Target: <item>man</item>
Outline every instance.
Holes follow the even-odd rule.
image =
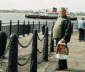
[[[84,39],[85,34],[84,36],[85,28],[85,23],[84,18],[80,18],[82,19],[78,22],[78,24],[79,36],[79,41],[85,40]]]
[[[66,13],[66,9],[65,8],[61,8],[59,12],[60,14],[60,15],[56,22],[55,23],[55,24],[53,28],[53,37],[55,45],[57,45],[58,41],[60,43],[63,43],[67,44],[70,40],[72,32],[73,26],[71,23],[70,18],[67,17]],[[61,70],[67,69],[67,60],[65,59],[59,59],[58,64],[58,69]],[[67,48],[67,50],[68,50],[68,49]],[[58,53],[58,52],[57,51],[57,53]]]

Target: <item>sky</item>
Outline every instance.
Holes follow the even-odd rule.
[[[31,10],[29,9],[35,10],[48,9],[52,9],[54,7],[58,8],[63,7],[64,7],[68,8],[69,11],[77,12],[75,11],[81,12],[85,12],[85,0],[0,0],[0,9],[13,9],[26,10]]]

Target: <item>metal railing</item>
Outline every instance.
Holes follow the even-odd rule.
[[[45,32],[42,39],[40,37],[38,34],[38,31],[36,30],[34,30],[33,35],[29,42],[28,41],[27,45],[23,45],[18,39],[19,38],[17,34],[11,34],[11,36],[10,36],[8,45],[6,47],[7,36],[5,32],[1,32],[0,35],[1,40],[2,38],[0,45],[2,49],[1,51],[3,51],[2,55],[0,56],[5,56],[6,54],[6,52],[7,54],[9,50],[8,59],[7,57],[8,61],[8,66],[6,70],[8,72],[18,72],[18,65],[21,66],[23,66],[29,63],[29,59],[31,64],[30,65],[30,72],[37,72],[37,63],[38,65],[37,60],[37,52],[41,52],[40,51],[37,47],[37,43],[38,45],[37,40],[40,40],[42,43],[42,40],[44,40],[42,48],[43,48],[43,53],[42,51],[43,55],[43,61],[48,61],[48,27],[46,27],[45,30]],[[32,50],[30,54],[30,55],[27,56],[27,58],[24,63],[20,63],[18,59],[19,59],[18,56],[19,50],[18,52],[19,48],[18,50],[18,45],[23,48],[28,48],[31,43],[32,43]],[[5,41],[2,41],[4,37]],[[4,43],[4,47],[3,45]]]

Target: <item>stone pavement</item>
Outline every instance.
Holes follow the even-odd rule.
[[[68,64],[68,71],[55,71],[55,70],[57,67],[57,59],[55,57],[56,53],[55,55],[55,52],[51,53],[51,55],[53,56],[49,57],[49,61],[47,62],[45,62],[39,65],[38,72],[85,72],[85,41],[83,41],[79,42],[78,37],[78,32],[74,32],[72,35],[70,43],[68,45],[69,49],[69,53]]]
[[[69,57],[67,61],[68,61],[68,67],[69,71],[55,71],[55,70],[57,66],[57,59],[55,57],[56,54],[54,53],[56,52],[50,53],[49,57],[49,61],[45,62],[42,62],[38,64],[38,70],[36,71],[41,72],[85,72],[85,41],[83,41],[79,42],[78,39],[78,32],[74,32],[72,35],[70,43],[68,44],[69,50]],[[28,58],[27,56],[30,55],[31,51],[31,44],[29,47],[25,49],[20,47],[19,48],[19,56],[26,55],[28,55],[25,57]],[[29,41],[32,37],[32,35],[28,35],[30,36],[23,37],[19,39],[21,43],[25,45],[25,44],[29,42]],[[26,71],[30,72],[28,70],[28,65],[20,68],[20,72],[28,72]],[[43,43],[39,41],[38,42],[38,48],[41,52],[42,51],[42,47]],[[39,58],[42,58],[38,56],[38,61],[43,60]],[[42,37],[44,36],[40,35],[41,38],[44,38]],[[40,55],[39,53],[38,55]],[[1,70],[0,72],[2,72]],[[42,54],[41,55],[42,57]],[[30,65],[29,66],[30,68]]]

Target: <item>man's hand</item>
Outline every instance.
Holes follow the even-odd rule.
[[[66,40],[62,39],[58,42],[63,43],[65,43],[65,41]]]

